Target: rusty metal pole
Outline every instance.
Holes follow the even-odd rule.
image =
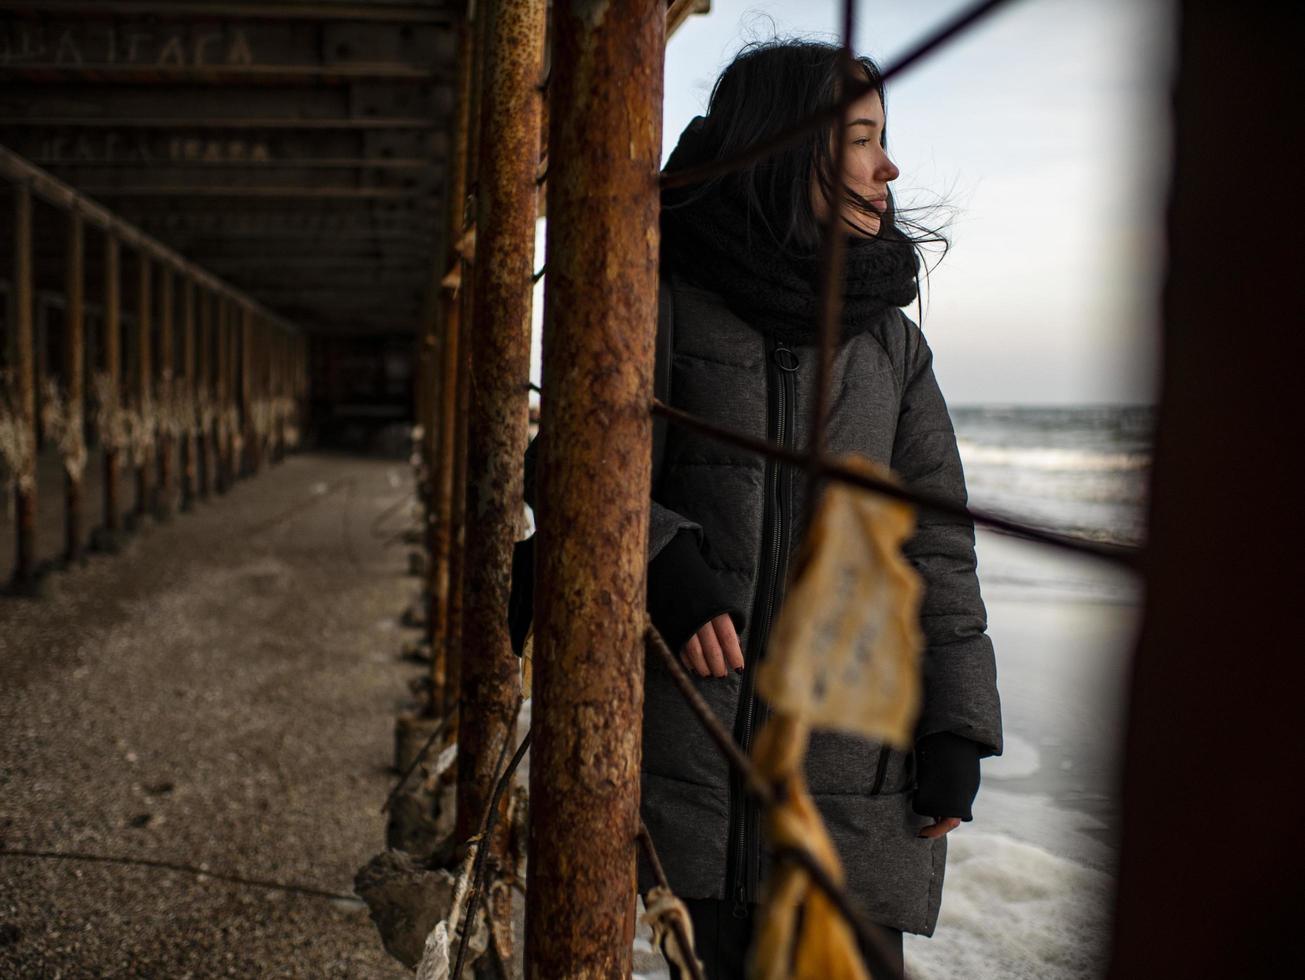
[[[184,396],[185,428],[182,437],[182,507],[186,510],[193,508],[198,486],[196,417],[197,398],[196,375],[196,322],[195,285],[193,279],[188,276],[183,281],[182,301],[183,333],[182,345],[183,373],[182,391]]]
[[[241,475],[240,463],[243,443],[238,401],[239,369],[239,328],[238,313],[232,303],[225,303],[224,307],[226,350],[226,387],[224,398],[229,422],[226,435],[226,486],[228,490],[238,481]]]
[[[452,693],[448,686],[448,617],[450,593],[458,350],[460,315],[459,297],[441,282],[438,302],[440,311],[439,388],[436,418],[438,423],[432,467],[433,487],[433,508],[429,530],[430,573],[429,630],[432,654],[432,699],[435,710],[442,715],[451,710]],[[458,24],[459,39],[457,112],[453,124],[447,188],[447,212],[445,260],[439,274],[462,267],[457,245],[464,232],[468,145],[476,32],[474,24],[464,17]]]
[[[103,527],[110,537],[120,531],[121,505],[118,494],[121,477],[121,453],[119,419],[107,417],[107,409],[116,412],[120,408],[122,395],[120,247],[118,240],[111,232],[105,236],[104,267],[104,337],[103,369],[107,390],[100,394],[109,401],[102,409],[101,416],[109,431],[98,431],[104,454],[103,473]]]
[[[158,467],[158,485],[156,493],[155,516],[162,518],[172,513],[174,437],[167,416],[174,408],[174,390],[176,383],[174,364],[173,333],[175,297],[173,269],[166,265],[160,267],[160,302],[158,366],[158,385],[160,420],[158,432],[159,445],[157,457]]]
[[[139,269],[135,401],[143,432],[154,435],[153,419],[154,415],[152,376],[151,343],[153,302],[152,264],[148,253],[142,251],[138,253]],[[148,456],[136,462],[137,492],[135,512],[138,519],[143,519],[152,508],[152,459]]]
[[[66,424],[74,430],[68,446],[74,458],[65,458],[66,496],[65,524],[66,542],[65,558],[69,562],[80,561],[84,554],[83,531],[83,478],[85,458],[84,437],[85,371],[85,279],[84,224],[80,211],[73,209],[68,214],[68,237],[66,259],[66,299],[65,354]]]
[[[251,311],[241,308],[240,313],[240,372],[239,395],[241,423],[244,440],[242,468],[245,473],[251,475],[257,470],[257,452],[258,436],[254,428],[253,409],[254,388],[253,383],[253,367],[254,363],[253,340],[254,334]]]
[[[200,406],[207,406],[210,413],[215,402],[214,379],[215,375],[214,340],[214,308],[216,301],[214,296],[206,292],[200,295],[200,338],[197,368],[197,395]],[[208,499],[213,491],[215,434],[211,416],[208,420],[201,415],[198,436],[197,452],[199,468],[198,492],[201,498]]]
[[[551,69],[546,298],[539,484],[538,544],[526,936],[526,977],[628,977],[634,928],[643,685],[646,557],[650,483],[650,412],[657,295],[658,229],[665,6],[662,0],[615,0],[602,6],[560,0],[554,6]]]
[[[231,441],[228,420],[229,355],[230,347],[228,338],[229,326],[226,299],[218,297],[216,301],[216,349],[215,353],[216,369],[216,380],[214,394],[216,440],[215,455],[216,490],[220,494],[225,494],[230,486],[230,449]]]
[[[21,429],[21,440],[24,447],[15,476],[16,536],[16,560],[13,583],[18,588],[31,587],[35,577],[37,485],[36,457],[37,447],[37,422],[35,376],[36,371],[33,315],[34,283],[32,228],[32,198],[28,186],[19,184],[14,189],[14,234],[13,297],[16,367],[13,408]]]
[[[463,644],[463,618],[466,572],[466,511],[468,418],[472,356],[471,339],[478,327],[475,321],[475,264],[473,247],[471,260],[463,264],[459,322],[454,455],[454,483],[448,624],[448,692],[452,699],[460,697]],[[480,134],[484,123],[483,98],[489,59],[490,5],[478,3],[474,27],[476,36],[468,135],[468,198],[464,219],[468,228],[475,228],[476,198],[480,169]]]
[[[475,520],[475,533],[466,537],[459,719],[457,837],[463,841],[475,834],[494,788],[496,759],[505,740],[515,737],[515,709],[520,693],[520,664],[512,650],[507,624],[512,553],[523,515],[523,455],[528,439],[527,379],[529,375],[532,281],[537,194],[535,153],[510,152],[509,147],[537,146],[540,121],[539,79],[543,63],[547,0],[496,0],[480,8],[488,19],[482,109],[473,322],[466,472],[466,511]],[[511,893],[503,889],[490,913],[502,924],[510,926]],[[509,821],[503,820],[491,852],[506,859]]]

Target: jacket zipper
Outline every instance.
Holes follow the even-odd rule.
[[[741,697],[743,708],[734,734],[745,754],[749,753],[757,708],[754,667],[764,651],[778,599],[784,584],[782,571],[787,565],[786,542],[791,501],[790,473],[768,458],[765,471],[768,505],[764,511],[771,517],[767,528],[763,528],[763,539],[768,541],[769,551],[758,580],[760,616],[755,619],[743,679]],[[731,839],[735,846],[730,893],[734,899],[733,916],[747,917],[749,895],[755,893],[759,869],[758,813],[739,776],[732,779],[731,820],[733,825]],[[774,423],[772,438],[788,448],[792,442],[792,412],[795,400],[794,377],[799,363],[795,351],[768,338],[768,373],[774,384]]]

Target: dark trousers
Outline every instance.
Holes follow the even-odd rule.
[[[749,905],[749,915],[740,918],[734,915],[732,901],[709,898],[703,899],[683,898],[693,924],[696,952],[705,969],[705,980],[745,980],[745,957],[751,942],[758,905]],[[903,962],[902,931],[889,927],[881,927],[887,941],[891,957],[900,971]],[[674,965],[669,965],[671,980],[689,980]]]

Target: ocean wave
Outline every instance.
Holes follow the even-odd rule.
[[[961,438],[957,442],[964,464],[997,466],[1046,471],[1134,471],[1148,469],[1151,461],[1150,455],[1145,453],[1113,452],[1047,447],[1019,447],[986,445]]]

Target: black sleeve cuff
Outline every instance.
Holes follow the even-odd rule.
[[[965,821],[972,821],[971,807],[978,790],[980,779],[980,744],[952,732],[939,732],[922,737],[915,745],[917,785],[912,808],[920,815],[932,817],[958,817]]]
[[[741,632],[745,623],[745,614],[730,603],[716,573],[707,562],[692,531],[683,528],[668,544],[663,547],[649,564],[647,578],[647,607],[651,620],[672,651],[678,652],[686,641],[700,628],[721,613],[730,613],[737,632]]]

